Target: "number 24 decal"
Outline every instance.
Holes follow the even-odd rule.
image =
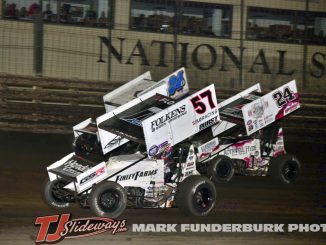
[[[273,94],[273,98],[276,102],[278,107],[281,107],[291,101],[295,99],[297,99],[296,98],[293,93],[290,89],[289,87],[285,87],[282,94],[282,91],[278,91]]]
[[[206,107],[205,103],[202,102],[202,99],[207,98],[210,108],[212,109],[216,107],[213,100],[211,91],[209,90],[207,90],[196,96],[191,99],[191,102],[195,110],[198,114],[202,114],[205,113],[206,109]]]

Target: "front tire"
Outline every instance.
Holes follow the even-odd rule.
[[[283,184],[292,184],[298,180],[301,170],[301,165],[297,158],[294,156],[289,154],[285,154],[276,157],[271,160],[271,164],[270,173],[275,182]]]
[[[176,197],[177,205],[181,211],[188,215],[201,216],[206,216],[214,208],[216,200],[216,191],[215,186],[212,181],[207,178],[203,176],[193,175],[188,177],[182,182],[178,188]]]
[[[122,214],[126,207],[127,203],[127,195],[125,189],[119,184],[115,182],[109,181],[104,181],[94,186],[90,194],[89,199],[89,205],[92,212],[97,216],[103,217],[116,218]]]
[[[225,183],[229,182],[232,178],[234,174],[234,168],[232,159],[226,156],[219,155],[221,156],[217,156],[209,162],[208,173],[209,178],[214,182],[217,183]]]
[[[64,186],[68,184],[68,183],[61,179],[57,179],[53,181],[51,181],[48,179],[46,179],[43,186],[42,192],[42,196],[43,200],[50,208],[58,210],[67,209],[72,205],[72,203],[67,201],[65,197],[62,194],[62,190]]]

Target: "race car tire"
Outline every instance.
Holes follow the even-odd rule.
[[[125,189],[119,184],[115,182],[109,181],[104,181],[94,186],[92,190],[88,199],[89,205],[92,212],[96,215],[102,217],[116,218],[122,214],[126,207],[127,203],[127,195]]]
[[[42,198],[45,203],[51,208],[53,209],[60,210],[67,209],[71,207],[72,203],[64,200],[58,195],[58,189],[62,188],[63,187],[68,183],[62,179],[51,181],[47,178],[44,182],[42,190]]]
[[[270,174],[276,183],[287,184],[292,184],[296,182],[300,175],[301,171],[301,165],[297,158],[294,156],[290,154],[284,154],[271,159],[271,163]]]
[[[188,215],[199,216],[206,216],[214,208],[216,200],[216,191],[214,183],[206,177],[197,175],[188,176],[184,181],[180,183],[177,190],[176,201],[177,205],[182,212]]]
[[[216,157],[210,161],[208,168],[208,175],[211,180],[215,183],[225,183],[229,182],[232,178],[234,174],[234,167],[232,159],[226,156],[218,156]]]

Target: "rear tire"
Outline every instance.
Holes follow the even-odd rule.
[[[48,179],[46,179],[43,186],[42,193],[42,198],[43,200],[50,208],[58,210],[69,209],[72,204],[71,202],[67,202],[64,198],[60,196],[58,192],[66,185],[69,184],[62,179],[51,181]]]
[[[122,214],[126,207],[127,203],[127,195],[125,189],[119,184],[115,182],[109,181],[104,181],[94,186],[92,190],[88,199],[90,208],[93,213],[97,216],[103,217],[116,218]]]
[[[179,186],[177,192],[176,201],[180,211],[184,213],[189,215],[200,216],[206,216],[214,208],[216,200],[216,191],[215,186],[212,181],[207,178],[203,176],[193,175],[186,178]]]
[[[283,154],[285,155],[280,155],[272,159],[271,162],[270,174],[275,182],[283,184],[292,184],[297,181],[301,172],[301,165],[297,158],[295,156],[288,154]]]
[[[219,155],[221,156],[217,156],[209,162],[208,171],[208,175],[211,180],[216,183],[225,183],[229,182],[232,178],[234,174],[234,168],[232,159],[226,156]]]

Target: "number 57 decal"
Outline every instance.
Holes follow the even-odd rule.
[[[207,90],[203,92],[196,96],[191,99],[191,102],[197,114],[202,114],[206,112],[206,106],[202,99],[206,98],[208,101],[209,105],[211,109],[215,108],[216,106],[214,103],[212,96],[212,94],[210,90]]]

